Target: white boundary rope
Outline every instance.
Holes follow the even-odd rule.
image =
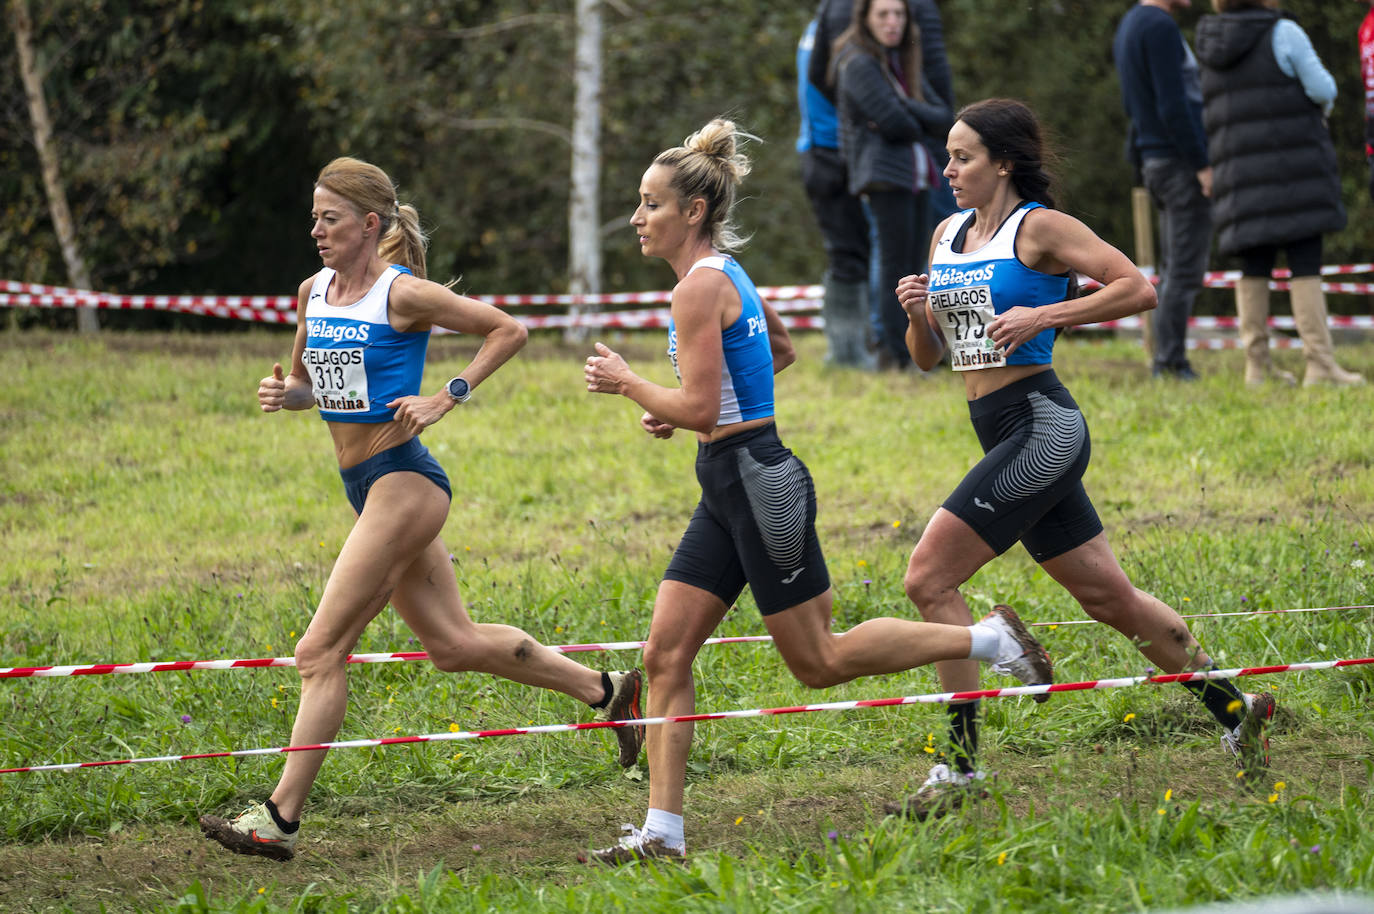
[[[0,774],[58,771],[148,763],[243,757],[305,751],[373,747],[521,735],[538,735],[573,731],[774,716],[785,714],[836,711],[921,704],[939,704],[985,698],[1031,696],[1039,694],[1127,687],[1146,683],[1157,684],[1336,668],[1374,663],[1374,657],[1295,663],[1272,666],[1158,675],[1146,675],[1065,683],[958,692],[934,693],[894,698],[852,700],[784,707],[745,709],[720,712],[625,720],[546,725],[481,731],[462,731],[384,738],[370,738],[294,746],[285,746],[83,762],[48,764],[0,769]]]
[[[76,676],[283,667],[296,666],[294,657],[115,663],[0,668],[0,678],[54,678]],[[1374,605],[1341,606],[1194,614],[1181,616],[1185,621],[1236,617],[1374,609]],[[548,647],[558,653],[601,652],[623,650],[642,650],[646,645],[646,641],[620,641],[615,642],[555,645]],[[428,653],[422,651],[349,654],[345,662],[357,664],[416,661],[428,660]],[[710,637],[702,644],[709,645],[772,642],[771,635]],[[1061,626],[1102,624],[1091,618],[1054,622],[1025,623],[1031,627],[1055,628]]]

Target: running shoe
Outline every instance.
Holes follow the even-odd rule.
[[[1223,733],[1221,742],[1237,759],[1242,777],[1253,783],[1257,783],[1269,766],[1269,741],[1267,731],[1277,707],[1276,698],[1270,693],[1265,692],[1256,694],[1244,694],[1247,708],[1244,716],[1236,727]]]
[[[238,816],[227,820],[221,817],[208,815],[200,817],[199,822],[205,836],[214,840],[235,853],[260,856],[283,862],[292,859],[299,832],[285,833],[276,824],[265,803],[254,803]]]
[[[1001,636],[1001,643],[998,656],[992,663],[992,669],[1000,674],[1013,676],[1028,686],[1053,683],[1053,667],[1050,657],[1041,644],[1031,635],[1012,608],[1003,604],[998,604],[980,622],[998,630]],[[1032,696],[1036,702],[1043,703],[1049,699],[1050,693],[1040,693]]]
[[[987,796],[981,782],[987,777],[982,771],[965,774],[954,772],[948,765],[941,763],[933,766],[926,780],[916,792],[902,800],[885,804],[884,811],[887,815],[907,817],[922,821],[943,816],[959,808],[968,800]]]
[[[630,824],[624,824],[621,829],[626,833],[616,844],[609,847],[579,854],[577,859],[584,864],[599,864],[609,866],[618,866],[634,863],[641,863],[651,860],[666,860],[679,863],[686,863],[685,848],[673,848],[666,845],[661,838],[647,836],[645,832]]]
[[[642,718],[641,705],[642,675],[637,668],[625,671],[612,671],[607,673],[612,683],[612,696],[604,707],[597,711],[595,719],[599,721],[612,721],[638,719]],[[630,768],[636,765],[645,737],[645,726],[639,725],[614,728],[619,745],[618,762],[621,767]]]

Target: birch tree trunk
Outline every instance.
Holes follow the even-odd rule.
[[[52,125],[34,52],[33,28],[26,0],[8,0],[9,18],[16,45],[19,68],[32,124],[34,145],[39,159],[51,217],[67,270],[70,284],[77,289],[92,290],[92,282],[79,246],[61,175],[52,133]],[[95,307],[78,307],[77,312],[78,331],[85,333],[98,331],[99,325]]]
[[[576,32],[574,68],[575,94],[572,129],[571,185],[569,203],[569,254],[570,292],[575,295],[593,295],[601,292],[601,256],[599,207],[601,95],[602,73],[602,0],[576,0]],[[570,311],[573,316],[599,310],[599,305],[574,304]],[[565,335],[568,340],[579,341],[586,338],[585,328],[570,327]]]

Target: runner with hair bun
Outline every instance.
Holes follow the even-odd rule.
[[[999,606],[977,625],[941,625],[891,618],[871,619],[842,634],[831,633],[833,592],[815,528],[816,500],[809,470],[781,442],[775,425],[773,375],[796,358],[787,331],[730,251],[743,244],[731,219],[738,186],[750,167],[738,144],[749,137],[719,118],[657,157],[641,178],[638,207],[631,220],[643,254],[667,260],[679,280],[672,293],[668,351],[680,386],[663,387],[634,374],[622,357],[598,342],[583,371],[588,391],[623,395],[645,410],[639,422],[647,434],[665,440],[679,427],[696,433],[696,472],[702,495],[659,587],[644,653],[650,717],[676,717],[695,713],[692,661],[748,583],[773,642],[791,671],[806,687],[823,688],[868,675],[903,671],[941,660],[978,659],[1027,683],[1049,683],[1052,671],[1049,658],[1009,607]],[[693,724],[676,723],[648,728],[649,808],[643,828],[624,826],[628,834],[615,845],[581,855],[584,861],[615,865],[653,858],[684,859],[683,797]]]

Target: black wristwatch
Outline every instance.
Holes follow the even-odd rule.
[[[446,390],[449,396],[457,403],[464,403],[470,398],[471,392],[470,387],[467,381],[461,377],[455,377],[447,383]]]

